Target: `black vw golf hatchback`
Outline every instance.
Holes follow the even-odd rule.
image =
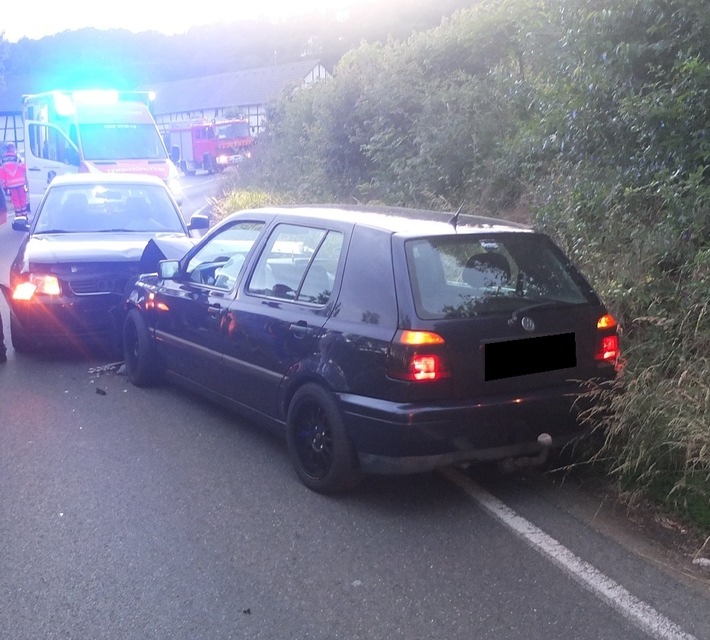
[[[363,473],[413,473],[467,461],[506,460],[524,456],[532,458],[581,434],[576,401],[588,380],[614,378],[619,352],[616,323],[592,288],[549,237],[522,226],[498,220],[410,210],[342,208],[312,206],[241,211],[222,221],[179,261],[161,261],[159,274],[142,275],[127,299],[123,334],[128,377],[138,387],[166,378],[231,407],[254,420],[284,430],[297,476],[313,491],[332,492],[352,487]]]

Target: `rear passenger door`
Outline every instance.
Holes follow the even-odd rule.
[[[229,308],[227,321],[231,329],[227,334],[223,361],[225,393],[256,412],[273,417],[277,416],[277,392],[285,376],[292,376],[317,367],[320,335],[324,324],[334,309],[339,268],[342,261],[345,233],[341,230],[321,226],[281,223],[274,226],[265,245],[252,267],[238,295]]]

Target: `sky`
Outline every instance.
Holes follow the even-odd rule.
[[[87,27],[99,29],[121,28],[136,32],[145,31],[156,31],[170,35],[183,33],[192,27],[218,23],[229,23],[243,19],[252,20],[261,19],[282,21],[294,16],[315,12],[347,14],[348,6],[367,3],[372,0],[204,0],[188,3],[172,0],[121,0],[113,7],[105,0],[37,0],[30,2],[3,0],[0,12],[0,29],[7,41],[14,43],[23,38],[37,39],[67,30],[75,30]]]

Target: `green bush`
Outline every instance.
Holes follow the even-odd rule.
[[[216,222],[230,214],[241,210],[283,205],[290,204],[294,202],[293,198],[285,194],[249,189],[241,189],[234,186],[230,187],[228,185],[222,198],[215,199],[212,204],[212,212]]]

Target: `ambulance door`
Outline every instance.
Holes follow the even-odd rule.
[[[29,190],[30,204],[34,212],[49,183],[57,175],[68,173],[75,173],[79,172],[80,156],[77,147],[57,126],[43,122],[29,120],[25,122],[25,160]]]

